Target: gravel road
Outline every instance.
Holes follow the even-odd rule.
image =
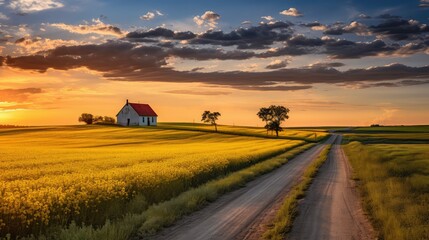
[[[374,239],[374,232],[362,209],[359,197],[353,182],[350,178],[351,170],[346,156],[341,147],[341,136],[339,135],[331,149],[327,162],[321,167],[319,172],[309,189],[305,197],[299,205],[299,214],[294,223],[288,239],[304,239],[308,240],[317,239],[340,239],[344,240],[351,239]]]
[[[265,212],[270,211],[274,203],[279,201],[287,191],[296,183],[306,167],[317,157],[326,145],[334,142],[336,136],[331,136],[326,142],[319,144],[297,156],[281,167],[250,182],[244,187],[223,196],[203,209],[183,218],[173,226],[165,229],[151,239],[181,239],[185,240],[214,239],[251,239],[248,233],[252,227]]]

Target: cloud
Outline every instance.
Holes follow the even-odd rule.
[[[356,85],[356,87],[361,89],[379,87],[400,87],[413,86],[418,85],[429,84],[429,80],[401,80],[403,81],[391,82],[387,82],[367,83],[360,83]]]
[[[189,31],[187,32],[177,32],[164,28],[160,27],[148,30],[139,30],[128,33],[126,37],[136,42],[142,41],[143,42],[156,38],[162,38],[170,40],[188,40],[187,44],[209,45],[232,46],[237,46],[238,49],[264,49],[275,42],[288,40],[292,36],[291,23],[281,22],[276,22],[262,23],[257,26],[253,26],[248,28],[239,28],[230,32],[224,32],[220,30],[209,30],[200,34],[196,34]]]
[[[148,12],[144,15],[140,16],[141,21],[142,20],[147,20],[145,21],[151,20],[155,18],[155,13],[151,12]]]
[[[192,69],[191,68],[191,72],[197,72],[197,71],[205,69],[204,67],[197,67]]]
[[[148,21],[153,19],[157,16],[164,16],[164,14],[157,10],[154,11],[156,12],[148,12],[145,14],[141,16],[140,17],[141,20],[145,20]]]
[[[60,8],[64,7],[64,4],[59,1],[55,0],[11,0],[9,3],[8,7],[14,10],[18,11],[18,13],[29,13],[42,11],[50,9]]]
[[[159,16],[164,16],[164,14],[158,10],[155,10],[155,13]]]
[[[359,58],[368,56],[389,55],[393,53],[397,48],[388,45],[384,42],[380,40],[376,40],[371,42],[355,42],[347,40],[331,40],[329,41],[325,41],[325,47],[326,49],[323,53],[330,55],[331,58],[336,59],[348,59]]]
[[[291,33],[290,26],[293,24],[282,22],[271,22],[269,23],[263,23],[258,26],[255,26],[247,28],[240,28],[227,33],[220,31],[216,31],[210,30],[196,36],[196,38],[190,40],[189,43],[192,44],[205,44],[225,46],[237,46],[238,49],[262,49],[267,47],[275,42],[280,41],[284,41],[291,37]]]
[[[310,64],[309,67],[312,68],[333,68],[345,66],[345,64],[340,62],[316,62],[318,63]]]
[[[336,39],[326,36],[322,37],[310,38],[303,35],[295,35],[292,28],[293,24],[288,22],[276,21],[278,22],[261,23],[257,26],[243,27],[227,32],[220,30],[211,30],[198,34],[190,32],[178,32],[159,27],[154,29],[133,31],[127,34],[128,41],[137,42],[157,43],[163,39],[176,41],[160,44],[165,47],[173,47],[177,43],[186,44],[195,47],[199,45],[235,47],[239,50],[250,49],[271,49],[254,55],[263,58],[285,56],[296,56],[308,54],[327,54],[332,58],[360,58],[370,56],[384,56],[391,55],[404,56],[428,51],[429,39],[422,39],[416,42],[404,44],[404,45],[393,43],[388,44],[380,39],[375,40],[371,42],[359,42],[350,40]],[[325,32],[332,34],[354,33],[358,35],[366,35],[371,33],[368,27],[358,22],[352,22],[349,24],[338,23],[330,26]],[[324,25],[316,22],[300,24],[301,26],[314,28],[319,27],[323,28]],[[279,43],[277,48],[272,46],[277,43]]]
[[[429,26],[426,24],[421,24],[415,20],[407,20],[397,17],[389,17],[383,22],[377,25],[370,26],[369,29],[375,34],[381,37],[386,37],[392,40],[398,41],[405,40],[413,40],[417,39],[422,34],[429,33]]]
[[[296,8],[289,8],[289,9],[281,11],[280,14],[288,16],[299,17],[303,16],[303,14],[299,12]]]
[[[212,11],[206,11],[203,15],[199,16],[198,15],[193,18],[194,22],[199,26],[201,26],[205,25],[211,28],[216,28],[218,23],[217,21],[219,20],[221,16],[218,14]]]
[[[31,95],[36,94],[42,93],[42,89],[38,88],[23,88],[21,89],[0,89],[0,102],[25,102]]]
[[[260,72],[234,71],[220,72],[177,71],[167,64],[167,58],[176,57],[187,59],[200,60],[217,59],[221,60],[230,59],[247,59],[259,54],[253,52],[233,51],[227,51],[220,49],[173,48],[167,49],[154,46],[143,46],[121,41],[109,41],[101,45],[64,46],[58,47],[41,55],[32,55],[16,57],[7,57],[5,63],[9,67],[13,68],[33,70],[43,72],[49,69],[67,70],[83,67],[100,72],[106,79],[120,81],[147,81],[170,82],[196,82],[214,85],[223,86],[246,90],[253,89],[265,90],[308,89],[314,84],[319,83],[341,85],[349,85],[397,82],[405,80],[413,80],[402,84],[425,84],[429,78],[429,66],[421,67],[412,67],[399,64],[393,64],[385,66],[377,66],[369,68],[362,68],[340,71],[332,67],[342,65],[334,62],[328,67],[283,68],[272,71]],[[376,43],[372,48],[379,48]],[[341,43],[340,46],[349,44]]]
[[[369,19],[372,17],[362,13],[358,15],[358,18],[363,19]]]
[[[150,29],[146,31],[139,31],[129,32],[126,36],[127,38],[138,42],[140,38],[141,39],[160,38],[176,40],[187,40],[195,38],[197,35],[189,31],[185,32],[175,32],[169,29],[167,29],[162,27],[158,27],[154,29]]]
[[[4,14],[0,12],[0,20],[7,20],[10,18]]]
[[[371,35],[371,33],[366,25],[363,24],[356,21],[352,21],[349,25],[339,24],[335,24],[331,26],[328,26],[326,30],[325,29],[324,34],[331,35],[341,35],[347,33],[353,33],[357,35],[366,36]]]
[[[36,38],[24,37],[20,38],[15,41],[15,45],[19,47],[16,51],[20,54],[35,54],[42,51],[46,51],[60,46],[70,46],[83,44],[83,42],[81,42],[74,40],[51,39],[46,38],[34,37]]]
[[[420,7],[424,8],[429,7],[429,0],[420,0],[420,2],[419,7]]]
[[[49,24],[49,26],[57,28],[68,31],[73,33],[82,34],[90,34],[109,35],[119,37],[123,36],[124,33],[118,27],[106,24],[99,19],[93,19],[92,22],[94,24],[87,24],[71,25],[63,23],[57,23]]]
[[[278,69],[283,68],[287,66],[289,61],[287,60],[275,60],[271,62],[270,63],[270,64],[266,66],[266,69]]]
[[[275,19],[271,16],[262,16],[261,18],[268,21],[272,21]]]
[[[323,31],[327,29],[327,26],[320,23],[316,21],[314,22],[301,24],[301,26],[308,27],[312,29],[312,30],[319,31]]]

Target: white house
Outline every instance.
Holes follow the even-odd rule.
[[[129,103],[127,99],[126,103],[116,116],[117,118],[117,124],[125,126],[157,126],[157,115],[153,109],[147,104],[133,103]]]

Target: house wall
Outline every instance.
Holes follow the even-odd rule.
[[[140,120],[139,116],[135,110],[129,105],[126,104],[117,115],[117,123],[120,125],[127,126],[127,119],[130,119],[130,126],[135,126],[139,125],[139,120]],[[128,109],[128,113],[127,111],[126,109]]]
[[[144,116],[140,116],[139,123],[140,126],[148,126],[148,122],[147,122],[149,119],[150,126],[156,126],[157,124],[157,117]],[[143,120],[144,118],[144,122]],[[153,118],[153,122],[152,120]]]

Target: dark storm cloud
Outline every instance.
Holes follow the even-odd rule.
[[[377,40],[370,42],[355,42],[347,40],[332,40],[325,43],[326,50],[323,52],[331,56],[331,58],[338,59],[348,59],[359,58],[369,56],[376,56],[380,54],[391,54],[396,48],[388,45],[381,40]]]
[[[162,38],[170,40],[188,40],[189,45],[190,44],[228,46],[235,46],[239,49],[261,49],[266,48],[275,42],[287,40],[291,37],[292,32],[290,28],[293,24],[285,22],[278,21],[280,22],[262,23],[260,25],[247,28],[239,28],[230,32],[225,32],[218,30],[209,30],[201,34],[195,34],[191,32],[174,32],[171,30],[163,28],[157,28],[146,31],[136,31],[128,33],[126,37],[132,41],[138,42],[145,39],[158,38]]]
[[[173,48],[166,52],[170,55],[186,59],[201,60],[208,60],[212,59],[225,60],[242,60],[251,58],[255,56],[255,53],[247,51],[240,51],[236,50],[230,51],[225,51],[217,49],[210,48],[202,49],[198,49],[186,47],[181,48]]]
[[[6,58],[6,64],[10,67],[34,70],[44,72],[49,68],[65,70],[82,67],[101,72],[106,79],[122,81],[147,81],[170,82],[197,82],[230,87],[239,89],[256,90],[289,90],[308,89],[313,84],[319,83],[338,84],[349,84],[400,80],[407,79],[419,81],[429,79],[429,67],[414,68],[398,64],[380,67],[375,67],[367,69],[354,69],[346,71],[339,71],[327,65],[326,67],[281,69],[268,72],[245,72],[241,71],[225,72],[214,72],[178,71],[167,67],[166,58],[173,56],[188,59],[202,60],[211,59],[245,59],[253,56],[254,52],[232,51],[225,51],[217,49],[207,49],[179,48],[165,49],[154,46],[140,46],[128,42],[116,41],[112,41],[99,45],[88,45],[65,47],[58,47],[41,55],[35,55]],[[382,41],[378,40],[367,44],[363,47],[358,43],[342,40],[324,40],[328,50],[334,57],[339,58],[376,54],[386,47]],[[311,41],[299,41],[304,44],[315,45]],[[292,88],[289,84],[294,84]]]
[[[164,28],[157,28],[144,31],[136,31],[128,33],[125,41],[151,43],[163,48],[170,48],[172,55],[179,54],[184,58],[197,59],[201,60],[206,59],[247,59],[252,57],[263,58],[286,56],[298,56],[308,54],[327,54],[334,58],[357,58],[382,55],[408,55],[426,51],[428,44],[424,43],[421,36],[409,45],[388,44],[380,39],[370,42],[357,42],[349,40],[337,40],[329,38],[311,38],[301,35],[293,35],[292,24],[287,22],[278,21],[269,23],[262,23],[257,26],[246,28],[241,28],[228,32],[216,30],[209,30],[200,34],[189,32],[177,32]],[[331,35],[341,35],[347,33],[359,35],[367,35],[374,34],[398,40],[404,38],[409,39],[427,31],[427,26],[411,20],[407,21],[396,16],[382,15],[377,19],[383,19],[384,23],[369,27],[362,23],[355,21],[348,24],[340,22],[327,26],[318,22],[304,23],[300,26],[310,27],[314,30],[324,30],[324,34]],[[200,50],[195,46],[207,46],[208,48],[216,46],[234,47],[238,50],[263,50],[279,43],[283,44],[267,51],[258,53],[246,52],[231,52],[227,54],[217,51],[204,49]],[[179,40],[185,40],[184,44],[188,44],[188,48],[176,49]],[[198,56],[192,57],[186,52],[202,53]],[[205,57],[201,56],[205,51],[209,55]],[[162,38],[171,42],[161,42]]]
[[[308,27],[312,28],[310,27],[317,27],[326,26],[322,24],[316,21],[317,22],[313,22],[300,24],[300,26]]]
[[[398,87],[413,86],[418,85],[429,84],[429,80],[401,80],[403,81],[393,82],[385,82],[371,83],[361,84],[357,86],[360,88],[364,88],[383,87]]]
[[[281,60],[277,61],[274,61],[270,63],[270,64],[266,66],[266,69],[278,69],[286,67],[288,65],[288,61],[286,60],[280,61]]]
[[[313,47],[320,46],[324,45],[324,41],[320,38],[308,38],[303,35],[297,35],[288,40],[287,42],[289,46],[298,46]]]
[[[386,55],[391,55],[397,53],[394,52],[403,48],[399,45],[387,45],[383,40],[377,40],[370,42],[357,42],[346,40],[339,40],[328,38],[308,38],[302,35],[298,35],[286,41],[286,45],[277,49],[257,54],[256,57],[263,58],[283,56],[296,56],[308,54],[326,54],[335,59],[355,59],[369,56]],[[411,51],[403,51],[403,55],[412,54],[414,53]],[[422,43],[420,46],[422,51],[426,45]]]
[[[319,63],[311,64],[310,67],[313,68],[332,68],[345,66],[345,64],[340,62],[321,62],[323,63]]]
[[[238,89],[251,89],[263,88],[266,90],[285,90],[289,87],[280,84],[297,85],[302,89],[311,87],[314,84],[320,83],[346,85],[367,84],[381,82],[394,82],[405,79],[413,80],[416,84],[429,80],[429,67],[411,67],[399,64],[395,64],[386,66],[375,67],[364,69],[352,69],[345,71],[340,71],[333,68],[298,68],[284,69],[268,72],[244,72],[240,71],[203,73],[199,72],[182,72],[169,69],[163,69],[155,74],[133,73],[125,73],[120,75],[113,73],[106,73],[105,77],[112,80],[145,81],[180,82],[197,82],[215,85],[227,86]]]
[[[384,36],[396,41],[417,39],[420,35],[429,33],[429,28],[426,24],[422,24],[415,20],[407,20],[400,18],[387,18],[385,21],[377,25],[370,26],[369,29],[375,34],[382,36]]]
[[[137,31],[131,32],[126,35],[126,38],[133,39],[133,40],[137,39],[158,38],[162,38],[176,40],[185,40],[192,39],[196,37],[196,34],[193,33],[189,31],[183,32],[175,32],[169,29],[158,27],[158,28],[147,30],[149,31]]]
[[[80,66],[102,72],[113,72],[117,71],[121,72],[136,71],[140,71],[146,69],[158,68],[166,65],[166,57],[178,57],[186,59],[201,60],[208,60],[212,59],[225,60],[239,60],[248,59],[256,55],[252,52],[234,50],[232,51],[225,51],[221,49],[196,49],[187,47],[181,48],[164,48],[157,46],[142,46],[127,42],[119,41],[110,41],[99,45],[92,44],[88,45],[68,46],[61,46],[47,52],[42,55],[34,55],[15,57],[7,57],[6,62],[8,66],[44,72],[49,68],[63,70],[73,69]]]
[[[252,27],[248,28],[240,28],[235,30],[228,33],[221,31],[208,31],[202,34],[198,35],[198,37],[189,41],[189,43],[194,44],[205,44],[225,46],[237,46],[238,49],[263,49],[268,47],[275,42],[284,41],[288,39],[292,36],[289,28],[291,25],[290,23],[282,22],[277,22],[273,23],[264,23],[257,26]]]

